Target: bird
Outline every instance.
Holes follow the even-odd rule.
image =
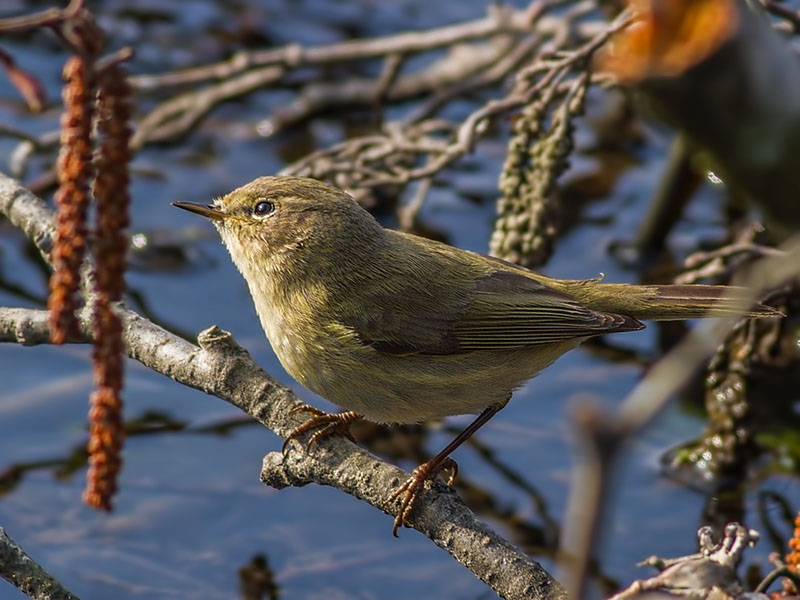
[[[707,285],[638,285],[552,278],[505,261],[404,232],[384,228],[346,192],[311,178],[265,175],[207,204],[174,201],[174,206],[206,217],[215,225],[232,260],[247,282],[263,330],[285,370],[304,386],[345,410],[332,415],[306,405],[295,409],[311,416],[287,436],[283,449],[306,432],[315,430],[305,449],[336,431],[351,437],[348,426],[361,418],[384,424],[409,423],[463,414],[478,414],[474,421],[439,453],[416,469],[388,500],[387,506],[400,499],[392,534],[407,525],[426,482],[448,468],[454,477],[458,467],[449,455],[506,405],[516,389],[582,342],[594,336],[644,329],[643,320],[674,320],[738,315],[742,288]],[[747,312],[747,317],[776,317],[779,311],[758,303]]]

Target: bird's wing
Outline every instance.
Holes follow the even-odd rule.
[[[425,354],[436,355],[448,355],[460,352],[454,328],[457,317],[465,311],[468,304],[467,296],[436,282],[426,285],[399,278],[386,277],[383,284],[359,287],[359,293],[369,300],[352,307],[348,313],[338,315],[337,321],[354,333],[361,343],[384,353],[396,355]]]
[[[387,354],[406,355],[412,354],[445,355],[484,350],[505,350],[558,342],[605,333],[642,329],[644,325],[632,318],[616,314],[593,311],[568,294],[553,289],[517,270],[504,269],[500,267],[476,277],[459,278],[460,285],[442,281],[441,274],[413,282],[412,289],[394,289],[384,286],[363,292],[370,297],[370,310],[341,316],[340,322],[355,332],[361,342]],[[400,277],[389,281],[407,281]]]
[[[474,301],[454,325],[454,331],[460,351],[510,349],[559,342],[606,333],[643,329],[643,324],[633,318],[613,313],[600,312],[590,309],[568,294],[555,290],[528,276],[521,270],[499,269],[475,280]]]

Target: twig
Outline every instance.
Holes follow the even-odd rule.
[[[443,106],[455,98],[488,86],[500,81],[533,52],[541,43],[541,38],[534,36],[522,40],[514,45],[508,50],[499,53],[499,60],[492,61],[488,69],[479,71],[473,76],[435,93],[423,104],[414,110],[402,123],[410,125],[434,116]]]
[[[400,229],[404,231],[411,231],[416,223],[420,211],[432,185],[433,179],[429,177],[421,180],[411,200],[406,204],[398,208],[397,212],[399,225]]]
[[[400,54],[390,54],[385,59],[379,76],[376,83],[375,97],[373,99],[374,106],[376,113],[380,113],[380,109],[383,102],[386,99],[388,91],[396,80],[404,61],[404,56]]]
[[[779,578],[784,577],[790,579],[800,590],[800,575],[793,572],[784,564],[784,565],[777,567],[766,576],[758,585],[753,592],[765,594],[771,585]]]
[[[790,24],[795,33],[800,31],[800,12],[782,4],[774,0],[760,0],[767,11],[784,19]]]
[[[711,260],[729,258],[736,255],[745,253],[755,257],[762,256],[769,256],[778,257],[786,253],[778,249],[749,242],[738,242],[723,247],[713,251],[695,253],[688,258],[685,263],[685,267],[689,268],[693,268],[703,263],[713,261]]]
[[[102,77],[104,73],[116,66],[132,59],[134,55],[134,50],[130,47],[123,47],[116,51],[97,60],[94,66],[94,73],[96,77]]]
[[[40,12],[18,17],[0,19],[0,33],[19,33],[42,27],[53,26],[62,22],[70,19],[83,9],[86,0],[71,0],[67,7],[63,9],[52,8]]]
[[[761,245],[755,242],[756,237],[759,232],[763,231],[763,226],[756,222],[738,232],[731,243],[711,251],[698,251],[688,256],[684,262],[684,267],[688,270],[675,277],[675,284],[693,284],[705,279],[723,277],[727,275],[726,279],[730,279],[731,272],[735,270],[738,265],[760,257],[782,255],[783,251],[772,247]]]
[[[547,90],[570,83],[561,81],[568,70],[585,61],[614,33],[631,23],[631,14],[625,10],[612,23],[581,46],[554,59],[539,60],[518,73],[514,87],[506,97],[489,101],[466,118],[450,136],[450,141],[443,145],[439,139],[430,150],[424,149],[419,153],[428,154],[427,160],[419,167],[402,167],[399,163],[418,164],[417,156],[408,156],[402,161],[396,158],[404,151],[398,144],[398,140],[411,141],[418,144],[423,140],[432,141],[430,133],[421,134],[424,121],[406,129],[407,123],[387,124],[384,135],[353,139],[315,153],[283,169],[282,173],[333,179],[338,185],[351,191],[357,188],[364,189],[386,185],[404,185],[414,180],[433,176],[473,149],[475,142],[487,132],[489,121],[527,104]],[[398,160],[390,169],[378,159],[389,155]],[[353,161],[352,156],[358,156],[361,162]]]
[[[0,576],[5,579],[33,600],[79,600],[41,566],[35,561],[0,527]]]
[[[242,95],[258,87],[273,84],[301,67],[382,57],[387,58],[387,67],[379,80],[355,78],[334,83],[315,83],[304,86],[296,99],[259,124],[257,128],[263,135],[270,135],[287,126],[303,120],[323,110],[351,104],[373,105],[377,97],[394,102],[428,93],[449,85],[441,95],[415,114],[415,119],[430,114],[444,102],[456,96],[498,81],[529,55],[541,40],[564,31],[564,16],[545,18],[542,14],[548,3],[534,2],[526,10],[516,12],[505,7],[493,8],[494,14],[484,20],[420,32],[408,33],[369,40],[357,40],[310,48],[294,45],[248,54],[238,54],[230,61],[161,77],[133,78],[132,83],[144,90],[171,84],[223,79],[220,83],[187,92],[158,106],[142,120],[133,141],[133,148],[139,148],[148,142],[162,142],[185,134],[217,103]],[[487,43],[462,47],[453,55],[420,72],[395,78],[395,68],[411,54],[484,37],[515,34],[529,34],[511,50]],[[584,36],[603,44],[606,27],[582,22],[570,24]],[[569,12],[568,21],[574,21],[594,9],[593,3],[585,0],[574,5]],[[592,46],[564,54],[563,65],[571,64],[596,48]],[[377,173],[365,176],[371,187],[391,183]],[[431,166],[438,171],[452,161],[446,159]],[[406,183],[409,178],[392,178],[394,183]],[[564,66],[554,63],[553,69]]]
[[[476,141],[487,132],[489,122],[521,106],[555,80],[546,74],[578,68],[613,31],[626,24],[618,19],[611,27],[603,20],[583,19],[597,8],[590,0],[572,2],[567,10],[550,16],[544,12],[567,2],[561,0],[533,1],[524,11],[492,6],[489,16],[479,20],[425,31],[304,48],[296,45],[237,55],[229,61],[163,76],[131,78],[132,83],[144,91],[174,84],[213,82],[201,89],[195,89],[165,100],[140,120],[130,146],[136,151],[147,144],[174,140],[192,130],[214,106],[265,87],[301,85],[297,98],[262,122],[256,129],[265,135],[330,108],[354,103],[373,109],[378,98],[385,104],[423,95],[431,98],[400,123],[383,125],[381,139],[368,149],[362,142],[314,155],[320,162],[292,165],[283,172],[329,179],[363,199],[376,187],[386,185],[403,186],[413,180],[433,176],[472,149]],[[506,99],[492,101],[465,123],[451,123],[444,139],[444,128],[424,133],[417,127],[451,101],[480,88],[497,84],[531,57],[537,48],[553,48],[547,60],[536,61],[534,70],[528,68]],[[332,84],[307,81],[309,75],[297,70],[329,64],[372,60],[383,57],[385,66],[381,77],[373,79],[352,78]],[[421,70],[405,74],[397,70],[410,56],[447,46],[453,47],[447,57]],[[41,145],[34,149],[23,142],[14,165],[14,174],[21,175],[31,152],[45,149]],[[52,172],[39,174],[29,185],[41,191],[55,182]],[[574,39],[589,41],[576,49],[555,54]],[[363,158],[354,151],[356,145],[367,151]],[[451,131],[461,125],[457,136]],[[382,114],[376,120],[380,127]]]
[[[4,136],[16,138],[28,143],[35,149],[40,148],[39,138],[27,132],[6,123],[0,123],[0,136]]]
[[[392,55],[406,55],[454,45],[464,42],[500,34],[525,33],[530,32],[535,15],[526,10],[513,11],[510,7],[492,4],[488,16],[477,20],[419,32],[410,32],[377,38],[354,40],[321,46],[304,48],[298,44],[290,44],[282,47],[259,51],[237,53],[227,60],[217,63],[161,75],[144,75],[131,78],[132,87],[142,90],[159,89],[166,86],[181,85],[231,77],[251,68],[277,65],[293,69],[303,67],[366,60]],[[552,17],[539,24],[538,28],[544,32],[553,31],[560,21],[560,17]]]
[[[44,87],[38,79],[32,74],[18,67],[12,56],[0,48],[0,63],[4,68],[6,72],[6,76],[9,80],[16,88],[25,101],[29,110],[33,113],[38,113],[42,111],[47,101],[46,95]]]
[[[204,90],[200,93],[188,93],[174,98],[160,105],[141,120],[131,141],[131,148],[139,149],[147,142],[157,142],[172,139],[188,131],[209,111],[218,103],[244,94],[277,81],[284,75],[284,68],[273,66],[251,71]]]

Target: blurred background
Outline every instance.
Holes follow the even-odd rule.
[[[242,577],[270,598],[491,598],[494,593],[423,536],[409,529],[393,540],[390,517],[336,490],[314,485],[277,492],[258,482],[262,456],[281,447],[281,440],[231,406],[128,361],[124,394],[127,437],[119,492],[113,514],[96,513],[80,502],[85,473],[86,407],[92,384],[89,346],[0,346],[0,525],[80,598],[229,598],[239,596]],[[314,407],[336,409],[296,384],[282,369],[259,327],[246,286],[209,224],[170,206],[173,201],[205,202],[262,175],[278,173],[312,153],[411,116],[444,89],[440,84],[370,103],[322,103],[303,114],[298,101],[314,82],[345,83],[379,78],[387,70],[380,60],[369,59],[293,69],[275,85],[261,85],[215,103],[184,131],[143,141],[132,163],[131,262],[127,305],[188,340],[213,323],[232,333],[262,367]],[[710,471],[695,451],[707,427],[702,374],[650,427],[629,444],[615,472],[611,508],[592,569],[591,594],[599,598],[646,574],[634,565],[650,555],[679,556],[696,551],[696,528],[738,519],[763,533],[761,541],[744,559],[751,581],[771,569],[765,557],[772,551],[784,552],[800,497],[800,414],[791,356],[750,397],[758,415],[754,447],[732,470]],[[567,166],[551,192],[560,214],[550,257],[539,269],[556,277],[627,282],[671,281],[688,255],[728,244],[760,218],[756,210],[743,206],[703,160],[692,160],[683,209],[656,252],[643,253],[634,245],[674,153],[674,131],[642,114],[628,93],[592,84],[576,117]],[[645,331],[607,337],[576,349],[517,392],[510,404],[453,457],[460,463],[457,491],[477,514],[552,572],[575,455],[569,415],[578,402],[590,400],[613,409],[648,368],[683,333],[682,324],[649,324]],[[114,50],[131,45],[136,56],[126,65],[133,76],[160,74],[224,60],[234,53],[297,44],[308,48],[486,19],[487,2],[474,0],[451,3],[408,0],[193,1],[189,3],[99,0],[88,5]],[[498,184],[515,121],[512,113],[495,119],[472,151],[421,184],[377,186],[359,197],[386,227],[403,227],[473,251],[488,252],[497,210]],[[48,30],[0,38],[2,49],[43,84],[48,98],[42,114],[31,114],[13,86],[0,76],[0,170],[12,172],[48,201],[52,198],[54,148],[45,141],[59,127],[61,72],[67,54]],[[40,308],[46,303],[47,271],[22,233],[0,218],[0,305]],[[410,470],[442,448],[472,417],[458,417],[422,426],[353,428],[358,441],[375,453]],[[562,1],[548,11],[549,17],[577,23],[535,49],[540,56],[559,44],[577,48],[610,21],[605,6]],[[506,75],[441,99],[436,116],[458,125],[489,100],[507,95],[514,69]],[[192,88],[192,84],[147,86],[142,78],[134,99],[137,119]],[[411,57],[399,69],[400,76],[430,67],[459,49],[441,47]],[[50,7],[40,0],[5,0],[0,18]],[[3,583],[0,598],[22,598],[22,594]],[[20,131],[41,146],[21,150]],[[517,12],[529,6],[522,1],[508,3]],[[517,45],[498,52],[498,61]]]

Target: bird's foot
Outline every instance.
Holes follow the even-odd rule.
[[[349,429],[350,425],[354,422],[363,419],[363,415],[350,411],[339,413],[327,413],[307,405],[302,405],[291,409],[289,417],[299,412],[304,412],[312,415],[306,422],[292,430],[286,438],[282,447],[282,453],[285,454],[291,441],[296,439],[308,430],[319,428],[311,437],[306,445],[306,452],[309,452],[313,445],[323,438],[335,433],[340,433],[351,441],[356,442]]]
[[[442,470],[450,470],[450,475],[447,481],[447,485],[453,485],[458,469],[457,463],[449,457],[438,460],[434,459],[418,466],[404,484],[397,489],[388,500],[387,505],[395,501],[398,497],[403,496],[400,506],[394,521],[393,532],[394,537],[398,537],[398,529],[402,526],[409,526],[408,519],[423,491],[424,483],[435,478]]]

